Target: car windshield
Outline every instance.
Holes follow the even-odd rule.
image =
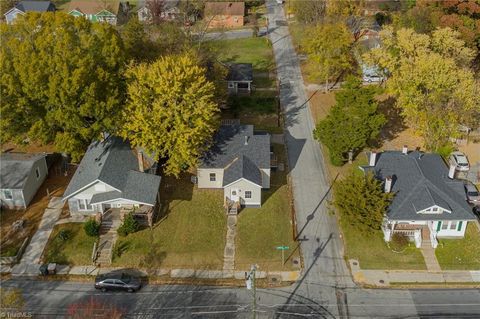
[[[476,191],[470,191],[466,194],[468,194],[468,196],[470,196],[474,197],[479,196],[479,193]]]
[[[468,166],[468,163],[463,162],[459,162],[458,165],[461,166]]]

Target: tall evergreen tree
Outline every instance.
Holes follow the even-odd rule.
[[[332,164],[337,165],[343,165],[345,158],[345,154],[351,150],[355,153],[359,151],[366,146],[368,141],[377,137],[382,127],[386,121],[384,115],[378,112],[378,104],[375,100],[375,95],[377,90],[375,86],[363,86],[360,80],[350,76],[342,87],[342,89],[335,94],[336,103],[331,109],[327,117],[318,123],[314,132],[314,137],[321,142],[328,148]]]

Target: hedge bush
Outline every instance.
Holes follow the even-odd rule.
[[[86,222],[85,223],[84,228],[85,232],[88,236],[95,237],[99,235],[100,228],[100,224],[93,219],[90,219]]]

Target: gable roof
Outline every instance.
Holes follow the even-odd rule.
[[[40,12],[55,11],[56,9],[54,4],[50,1],[33,1],[29,0],[31,1],[22,1],[15,5],[15,8],[23,12]]]
[[[0,156],[0,189],[23,189],[28,178],[32,170],[34,165],[37,161],[42,159],[45,160],[46,155],[44,154],[11,153],[2,153]]]
[[[119,197],[153,205],[155,204],[161,177],[156,175],[139,172],[137,155],[128,142],[119,137],[111,136],[103,141],[96,141],[90,144],[64,194],[64,200],[74,195],[82,189],[98,180],[103,182],[118,190]],[[104,194],[101,196],[108,196]]]
[[[247,157],[243,155],[240,155],[226,168],[223,177],[223,186],[226,186],[242,178],[243,178],[261,187],[262,185],[262,174],[259,168]]]
[[[377,154],[377,163],[374,168],[375,175],[382,180],[391,175],[393,181],[392,190],[395,194],[386,216],[394,220],[471,220],[475,219],[468,204],[467,204],[462,181],[448,179],[448,169],[443,160],[438,154],[427,154],[415,151],[405,155],[400,151],[388,151]],[[440,214],[418,214],[417,212],[433,206],[438,206],[451,212],[444,212]]]
[[[177,8],[180,1],[181,0],[164,0],[163,3],[163,10],[166,11],[168,11]],[[137,12],[143,10],[149,10],[148,2],[151,0],[145,0],[143,5],[137,10]]]
[[[205,16],[225,15],[236,16],[244,16],[245,12],[245,2],[205,2]]]
[[[78,1],[74,0],[70,3],[68,12],[77,11],[85,15],[92,15],[97,14],[105,10],[110,12],[113,14],[117,15],[119,10],[120,4],[119,0],[107,0],[106,2],[102,1]]]
[[[230,63],[232,64],[228,64],[228,68],[227,81],[253,81],[253,67],[251,63]]]

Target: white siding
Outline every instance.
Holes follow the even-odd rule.
[[[7,199],[4,195],[4,189],[0,189],[0,195],[1,205],[7,208],[12,209],[17,209],[24,208],[26,207],[23,196],[22,190],[16,189],[7,189],[10,191],[12,195],[12,199]]]
[[[223,180],[224,170],[222,169],[211,169],[204,168],[200,169],[197,169],[198,187],[201,188],[222,188],[223,186]],[[215,181],[210,181],[210,174],[212,173],[216,174],[215,177]]]
[[[459,229],[459,225],[460,221],[440,221],[442,222],[437,222],[434,224],[434,228],[437,232],[437,236],[437,237],[441,238],[458,237],[462,238],[465,234],[466,227],[468,223],[467,221],[461,221],[461,226]],[[441,223],[440,228],[440,230],[437,231],[439,228],[439,223]],[[446,229],[442,229],[445,225]],[[450,229],[453,227],[455,229]]]
[[[115,191],[116,189],[100,181],[98,181],[94,184],[93,184],[87,188],[78,193],[74,195],[74,198],[82,199],[86,199],[90,200],[91,199],[93,195],[106,192]],[[102,191],[97,190],[99,188],[105,189],[106,190]]]
[[[240,204],[247,206],[261,206],[261,187],[255,184],[243,179],[242,179],[224,188],[224,196],[230,199],[231,189],[238,189],[238,193],[240,198]],[[249,199],[245,198],[245,192],[250,190],[252,194],[252,198]]]
[[[270,178],[271,172],[270,168],[266,169],[261,169],[262,175],[262,187],[267,189],[270,188]]]
[[[48,174],[48,169],[45,157],[43,157],[35,162],[29,175],[25,183],[23,194],[26,205],[27,207],[31,201],[46,178]],[[39,177],[37,179],[36,172],[37,168],[39,173]]]

